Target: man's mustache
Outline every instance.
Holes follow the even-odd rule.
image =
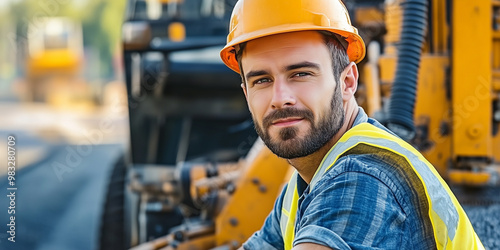
[[[270,126],[271,126],[273,122],[279,119],[285,119],[291,117],[301,117],[305,119],[310,121],[312,123],[314,119],[314,115],[313,115],[312,111],[305,109],[289,108],[285,108],[287,109],[278,109],[273,111],[263,119],[263,128],[266,129]]]

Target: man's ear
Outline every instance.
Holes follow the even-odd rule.
[[[241,84],[242,85],[240,85],[244,93],[246,99],[248,99],[246,85],[243,81]]]
[[[341,75],[342,91],[342,96],[344,101],[348,101],[349,99],[353,98],[358,86],[358,76],[359,78],[357,65],[353,62],[351,62],[344,70]]]
[[[250,106],[249,100],[248,99],[248,95],[246,87],[246,85],[243,81],[241,84],[242,85],[240,85],[244,93],[246,99],[248,110],[249,108],[250,113],[252,113]]]

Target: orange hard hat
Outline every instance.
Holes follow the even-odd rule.
[[[223,62],[230,68],[239,73],[239,67],[236,59],[235,48],[238,44],[262,37],[289,32],[310,30],[327,31],[337,34],[344,38],[348,42],[347,53],[350,60],[357,63],[363,59],[365,55],[365,45],[356,28],[352,26],[347,10],[344,5],[340,0],[239,0],[234,7],[231,18],[227,43],[220,53]]]

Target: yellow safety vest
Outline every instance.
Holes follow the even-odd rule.
[[[309,185],[311,191],[327,170],[331,168],[340,157],[349,154],[349,150],[356,150],[365,146],[376,147],[376,151],[369,153],[388,152],[397,157],[403,157],[409,164],[418,177],[425,190],[425,198],[428,203],[429,213],[437,249],[485,249],[477,236],[467,216],[450,189],[431,164],[413,147],[401,139],[384,130],[369,123],[361,123],[346,132],[325,156],[313,177]],[[295,220],[299,198],[296,185],[297,181],[297,171],[295,171],[290,180],[283,200],[280,223],[284,244],[286,250],[292,249],[295,232]]]

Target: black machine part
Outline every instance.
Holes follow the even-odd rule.
[[[415,135],[415,130],[413,117],[415,104],[418,73],[420,65],[421,53],[424,41],[425,32],[427,25],[427,0],[407,0],[402,3],[403,11],[403,18],[400,43],[398,49],[398,54],[397,65],[394,82],[392,87],[389,105],[389,111],[387,123],[387,127],[404,139],[408,141],[412,139]]]

